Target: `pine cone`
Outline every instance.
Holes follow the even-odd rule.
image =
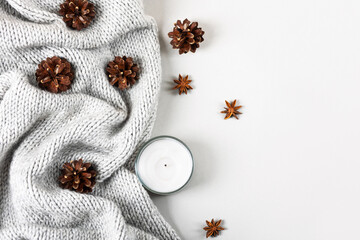
[[[111,85],[114,85],[123,90],[130,87],[135,84],[135,83],[139,78],[139,68],[137,64],[134,64],[133,59],[130,57],[123,56],[122,58],[118,56],[113,59],[115,60],[108,63],[108,67],[106,69],[109,74],[108,76]]]
[[[62,4],[60,6],[59,14],[63,17],[63,21],[70,27],[77,30],[81,30],[89,26],[91,22],[95,17],[94,5],[86,0],[67,0]]]
[[[172,39],[170,43],[173,47],[173,49],[179,49],[179,54],[187,53],[190,51],[194,53],[196,52],[196,49],[200,47],[199,43],[203,42],[204,40],[203,36],[205,32],[200,28],[198,28],[198,22],[194,22],[192,23],[187,19],[185,19],[182,24],[180,20],[179,20],[174,24],[175,26],[173,29],[173,31],[168,33],[168,36]]]
[[[38,66],[36,73],[36,78],[40,87],[41,88],[49,91],[55,93],[63,92],[69,89],[74,77],[74,74],[70,63],[66,59],[55,56],[54,57],[43,60]]]
[[[83,163],[83,159],[72,161],[63,165],[63,169],[61,171],[61,175],[59,178],[62,187],[66,189],[74,190],[81,193],[87,193],[91,192],[96,182],[95,180],[96,176],[96,172],[90,163]]]

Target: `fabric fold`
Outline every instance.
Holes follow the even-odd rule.
[[[166,240],[179,239],[176,233],[162,217],[134,173],[134,159],[139,148],[149,138],[155,119],[161,80],[160,53],[156,25],[153,19],[144,15],[141,2],[137,0],[92,0],[96,8],[96,17],[91,25],[82,31],[76,31],[68,28],[57,13],[61,0],[0,0],[0,52],[2,56],[0,64],[0,233],[0,239],[102,239],[106,240],[123,239],[153,239]],[[71,63],[76,75],[69,91],[56,94],[40,89],[37,84],[35,74],[38,65],[43,59],[55,56],[64,58]],[[61,188],[58,181],[61,166],[66,162],[80,159],[93,164],[97,171],[97,184],[92,194],[82,194]],[[130,56],[140,67],[140,78],[132,88],[122,91],[110,84],[105,70],[108,62],[113,60],[115,56]]]

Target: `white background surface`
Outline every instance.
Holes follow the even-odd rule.
[[[161,212],[185,240],[205,240],[204,224],[206,219],[224,219],[224,230],[218,240],[360,240],[360,234],[360,101],[360,2],[356,0],[193,0],[145,0],[146,13],[155,17],[159,25],[162,48],[163,83],[157,120],[153,135],[172,135],[185,141],[193,151],[197,168],[189,185],[179,193],[168,196],[153,196],[154,200]],[[195,54],[180,55],[171,48],[167,34],[172,29],[174,21],[188,17],[192,21],[198,21],[205,32],[205,41]],[[179,96],[175,91],[169,90],[173,85],[172,81],[179,74],[189,74],[193,82],[194,89],[190,94]],[[243,107],[240,119],[223,120],[223,115],[219,113],[224,105],[224,100],[237,99]]]

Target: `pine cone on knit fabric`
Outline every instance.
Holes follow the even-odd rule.
[[[66,0],[62,5],[61,3],[59,13],[62,17],[63,15],[63,20],[67,25],[68,26],[79,31],[89,26],[91,22],[95,17],[94,5],[86,0]]]
[[[70,189],[82,193],[87,193],[91,192],[96,182],[95,180],[96,176],[96,172],[90,163],[84,163],[82,159],[73,161],[69,163],[65,163],[61,172],[62,173],[59,179],[62,187],[66,189]]]
[[[58,93],[63,92],[68,90],[74,78],[74,74],[70,63],[66,59],[55,56],[44,60],[38,65],[38,69],[36,71],[36,78],[40,88],[44,89],[53,93]]]
[[[172,32],[169,32],[168,35],[172,39],[170,43],[173,47],[173,49],[179,49],[179,54],[187,53],[190,51],[194,53],[196,52],[196,49],[200,47],[199,43],[203,42],[204,40],[203,36],[205,32],[200,28],[198,28],[198,22],[192,22],[192,23],[187,19],[185,19],[182,23],[179,19],[174,25],[175,25]]]
[[[106,69],[109,75],[108,74],[109,80],[111,85],[116,85],[119,89],[123,90],[130,87],[135,84],[135,83],[139,78],[139,69],[138,65],[134,63],[132,58],[130,57],[123,56],[122,58],[118,56],[116,56],[114,60],[108,63],[108,67]]]

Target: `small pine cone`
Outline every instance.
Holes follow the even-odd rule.
[[[204,40],[203,36],[205,32],[200,28],[198,28],[198,22],[195,22],[191,23],[188,19],[184,19],[183,23],[179,20],[174,24],[175,26],[173,29],[173,31],[168,33],[168,36],[172,39],[170,43],[173,47],[173,49],[179,49],[179,54],[187,53],[190,51],[194,53],[196,52],[196,49],[200,47],[199,43],[203,42]]]
[[[38,65],[38,69],[36,71],[36,78],[40,88],[44,89],[53,93],[58,93],[63,92],[68,90],[74,78],[74,74],[70,63],[66,59],[55,56],[44,60]]]
[[[119,89],[123,90],[130,87],[136,83],[136,82],[139,78],[139,69],[138,65],[134,63],[132,58],[130,57],[123,56],[122,58],[118,56],[113,59],[115,60],[108,63],[108,67],[106,69],[108,74],[109,80],[111,85],[116,85]]]
[[[86,0],[66,0],[62,5],[61,3],[59,13],[62,17],[63,15],[63,20],[67,25],[67,26],[80,31],[84,28],[87,28],[95,17],[94,5]]]
[[[83,163],[83,159],[72,161],[63,165],[63,169],[61,171],[61,175],[59,178],[62,187],[66,189],[74,190],[81,193],[87,193],[91,192],[96,182],[95,180],[96,176],[96,172],[90,163]]]

